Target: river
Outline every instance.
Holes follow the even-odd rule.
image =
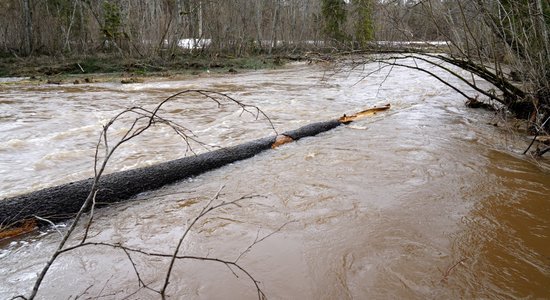
[[[92,176],[93,152],[102,124],[124,108],[137,105],[151,108],[173,93],[187,89],[205,89],[223,92],[241,101],[262,108],[279,132],[352,113],[371,106],[392,103],[390,110],[256,156],[161,189],[138,195],[135,200],[96,211],[90,234],[92,241],[116,243],[150,252],[172,253],[187,225],[222,187],[219,201],[231,201],[247,195],[258,195],[233,206],[226,206],[202,218],[185,239],[180,254],[238,261],[258,282],[268,299],[398,299],[455,298],[529,299],[550,297],[550,176],[548,160],[535,161],[521,154],[528,142],[510,128],[513,121],[502,122],[494,113],[466,108],[463,97],[425,74],[402,68],[365,75],[379,66],[372,63],[353,69],[321,65],[294,64],[281,69],[229,74],[205,74],[193,77],[148,79],[145,83],[128,84],[108,83],[45,85],[9,83],[0,86],[0,198]],[[163,285],[170,259],[133,254],[131,264],[123,250],[91,245],[66,253],[52,267],[39,291],[39,299],[99,298],[104,299],[141,299],[160,298],[155,292],[139,286],[134,265],[144,282],[156,290]],[[267,121],[243,115],[236,105],[219,107],[195,94],[170,103],[162,114],[193,130],[204,144],[226,146],[274,134]],[[253,299],[258,296],[252,282],[240,271],[217,262],[181,260],[175,264],[167,292],[171,299]],[[58,232],[50,230],[15,240],[0,242],[0,298],[5,299],[21,293],[28,294],[38,273],[60,239]],[[129,169],[189,155],[185,144],[169,128],[155,127],[150,133],[121,148],[108,171]],[[445,73],[440,76],[468,89]],[[83,235],[83,227],[78,227],[74,240]],[[196,153],[207,150],[195,144]]]

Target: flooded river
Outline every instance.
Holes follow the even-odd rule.
[[[260,287],[269,299],[365,299],[550,298],[550,174],[547,161],[533,161],[520,154],[528,144],[489,112],[465,108],[463,98],[428,76],[404,68],[363,76],[378,65],[333,73],[327,66],[296,64],[283,69],[227,75],[203,75],[191,78],[149,80],[140,84],[95,83],[82,85],[29,85],[13,83],[0,85],[0,198],[91,176],[94,150],[102,124],[124,108],[136,105],[150,107],[177,91],[196,88],[222,91],[244,102],[261,107],[280,132],[362,110],[367,107],[392,103],[389,111],[281,147],[188,180],[137,196],[135,200],[96,211],[89,241],[116,243],[145,251],[171,254],[187,225],[224,185],[218,201],[231,201],[244,196],[260,195],[212,212],[199,222],[185,239],[180,254],[236,261],[258,281]],[[39,293],[39,299],[145,299],[161,297],[140,285],[135,271],[149,288],[161,289],[170,259],[132,253],[132,264],[123,250],[91,245],[63,254],[48,273]],[[220,107],[195,95],[172,102],[162,113],[189,128],[207,145],[227,146],[274,134],[267,121],[242,115],[238,107],[229,104]],[[175,264],[167,292],[171,299],[256,299],[255,284],[240,271],[216,261],[180,260]],[[51,231],[0,244],[0,299],[28,293],[38,273],[60,239],[56,231]],[[186,156],[186,146],[170,129],[160,127],[120,149],[109,170],[123,170]],[[75,242],[84,232],[80,227],[75,234]],[[196,152],[207,151],[198,145]]]

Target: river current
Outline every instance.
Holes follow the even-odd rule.
[[[172,253],[187,225],[220,189],[219,202],[255,195],[236,206],[226,206],[207,215],[196,224],[185,239],[180,254],[236,261],[259,282],[259,286],[269,299],[305,299],[548,298],[550,282],[550,176],[547,159],[536,161],[521,154],[529,142],[511,128],[514,121],[502,120],[492,112],[465,108],[463,97],[426,74],[406,69],[392,69],[366,75],[380,66],[371,63],[355,69],[321,65],[294,64],[281,69],[233,74],[206,74],[192,77],[147,79],[145,83],[128,84],[106,83],[43,85],[16,83],[0,84],[0,198],[89,177],[93,174],[93,154],[102,124],[126,107],[141,106],[151,108],[170,95],[187,88],[221,91],[242,102],[260,107],[269,117],[278,132],[356,112],[377,105],[391,104],[390,110],[278,148],[164,188],[139,195],[134,200],[95,211],[95,220],[90,231],[91,241],[115,243],[149,252]],[[163,285],[170,259],[133,254],[131,263],[123,250],[91,245],[64,254],[54,264],[39,291],[39,299],[147,299],[160,297],[150,290],[140,286],[136,273],[154,290]],[[166,105],[162,115],[191,129],[205,145],[227,146],[274,134],[264,117],[257,120],[230,104],[220,106],[197,95],[188,95]],[[171,299],[256,299],[256,287],[242,272],[221,263],[209,261],[179,260],[175,264],[167,292]],[[19,294],[28,294],[41,268],[61,238],[52,230],[0,243],[0,299],[7,299]],[[121,148],[107,171],[125,170],[190,155],[185,143],[170,128],[158,127]],[[476,95],[458,81],[443,73],[439,75]],[[83,227],[78,227],[73,243],[83,234]],[[207,149],[194,144],[196,153]]]

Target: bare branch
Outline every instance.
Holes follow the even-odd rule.
[[[99,185],[100,179],[103,174],[110,159],[117,149],[130,140],[140,135],[155,124],[163,124],[172,128],[186,143],[190,148],[189,140],[195,141],[194,134],[186,128],[159,115],[159,112],[163,105],[179,96],[191,93],[197,93],[216,103],[218,107],[222,105],[222,100],[227,100],[241,107],[242,111],[250,114],[257,119],[261,115],[266,118],[274,132],[277,133],[271,119],[260,109],[257,106],[245,104],[223,93],[204,90],[185,90],[172,95],[161,102],[151,111],[140,107],[134,107],[126,109],[119,113],[105,124],[96,145],[96,149],[94,159],[94,177],[91,189],[86,199],[76,215],[71,225],[63,237],[57,248],[47,262],[38,276],[28,299],[34,299],[38,292],[39,288],[51,266],[62,253],[76,248],[74,246],[66,248],[66,245],[72,235],[85,211],[91,209],[90,216],[86,225],[84,234],[79,244],[80,246],[85,245],[94,215],[94,209],[96,205],[96,196],[99,190]],[[218,193],[186,230],[179,241],[169,267],[164,287],[160,292],[163,296],[165,290],[168,285],[171,272],[175,259],[183,241],[189,231],[196,222],[209,212],[223,206],[232,204],[250,197],[242,197],[234,201],[211,206],[212,201],[219,197],[219,191]],[[110,128],[116,123],[128,116],[135,116],[133,120],[120,139],[112,146],[110,146],[108,133]],[[99,159],[99,149],[102,144],[106,150],[103,158]],[[139,124],[144,121],[144,125]]]
[[[291,221],[285,223],[279,227],[279,228],[272,232],[259,239],[259,229],[254,241],[249,245],[247,249],[246,249],[236,258],[234,262],[236,263],[245,255],[256,245],[260,243],[275,234],[279,232],[287,225],[297,221]]]

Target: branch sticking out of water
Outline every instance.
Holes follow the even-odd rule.
[[[218,92],[205,90],[184,90],[168,97],[151,110],[141,107],[131,107],[117,114],[105,124],[97,142],[94,160],[94,178],[89,194],[76,215],[71,225],[63,236],[56,250],[49,259],[36,280],[29,298],[22,295],[15,297],[29,300],[35,298],[44,279],[50,268],[60,255],[78,248],[91,245],[105,245],[124,250],[137,275],[140,286],[148,287],[141,278],[129,252],[138,252],[154,256],[166,257],[166,254],[150,253],[125,247],[119,244],[99,243],[88,243],[88,233],[93,223],[94,217],[94,209],[96,205],[96,196],[100,188],[100,181],[109,161],[117,149],[124,144],[140,135],[156,124],[167,126],[175,131],[178,136],[182,138],[189,151],[194,152],[191,146],[191,142],[195,142],[205,147],[191,130],[161,115],[160,110],[168,102],[173,101],[185,95],[198,94],[214,102],[221,108],[223,101],[235,104],[242,109],[241,115],[245,113],[252,115],[256,120],[261,116],[266,118],[272,130],[278,134],[271,120],[261,109],[254,105],[245,104],[226,94]],[[233,266],[245,273],[254,283],[257,289],[259,300],[266,297],[259,287],[258,282],[243,268],[236,263],[213,258],[206,258],[182,256],[178,255],[180,247],[188,233],[196,222],[210,212],[220,207],[228,205],[237,205],[237,202],[251,197],[243,197],[231,202],[225,202],[212,206],[212,202],[220,197],[219,191],[187,228],[178,242],[174,253],[169,256],[171,260],[164,285],[160,291],[156,291],[164,298],[173,265],[176,259],[186,258],[220,262],[228,266]],[[66,247],[84,213],[90,210],[83,237],[78,244]],[[118,140],[113,145],[109,139],[115,124],[123,123],[129,117],[130,123],[122,133]]]
[[[440,270],[443,276],[441,280],[439,281],[442,283],[446,283],[452,271],[458,266],[463,264],[467,259],[468,258],[463,258],[453,264],[447,268],[444,272]]]

